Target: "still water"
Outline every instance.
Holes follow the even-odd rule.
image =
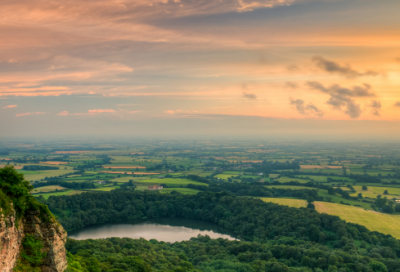
[[[198,220],[171,218],[163,218],[159,219],[154,219],[133,223],[117,223],[101,224],[87,227],[72,231],[68,233],[68,237],[79,240],[86,239],[94,239],[114,237],[124,237],[137,239],[139,238],[143,238],[147,240],[154,239],[166,242],[174,242],[188,240],[192,237],[196,237],[198,234],[210,236],[212,238],[222,238],[232,240],[236,240],[233,233],[215,224]]]

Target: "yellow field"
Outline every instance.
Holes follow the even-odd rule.
[[[353,186],[356,191],[357,192],[351,195],[355,196],[359,193],[362,193],[363,197],[377,198],[377,195],[382,195],[382,197],[386,197],[389,199],[396,198],[400,198],[400,188],[383,187],[379,187],[367,186],[368,190],[366,191],[362,190],[362,186]],[[387,190],[389,194],[385,195],[383,194],[385,190]]]
[[[45,162],[39,162],[42,164],[59,165],[64,164],[68,164],[68,162],[54,161],[47,161]]]
[[[261,198],[263,201],[268,202],[272,202],[277,204],[284,205],[297,208],[304,207],[308,206],[307,205],[307,202],[303,200],[295,199],[276,198]]]
[[[4,168],[6,166],[14,166],[14,169],[21,169],[24,167],[20,165],[16,166],[12,164],[9,165],[0,165],[0,168]]]
[[[400,228],[397,227],[400,225],[400,215],[392,215],[374,212],[375,211],[367,211],[361,208],[334,203],[320,202],[314,202],[317,212],[338,216],[347,222],[356,223],[365,226],[371,231],[377,231],[385,234],[389,234],[398,239],[400,238]],[[268,202],[273,202],[282,205],[299,208],[300,207],[306,207],[307,202],[303,200],[276,198],[262,198],[263,201]]]
[[[55,189],[62,190],[67,189],[67,188],[59,186],[60,185],[49,185],[51,186],[47,186],[36,188],[31,192],[35,193],[46,192],[51,192],[57,190]]]
[[[67,167],[67,169],[53,170],[49,170],[29,171],[24,171],[24,175],[26,180],[31,181],[40,180],[45,178],[46,177],[57,176],[72,173],[76,171],[71,167]]]

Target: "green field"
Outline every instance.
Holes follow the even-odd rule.
[[[33,193],[50,192],[58,190],[63,190],[67,188],[63,187],[62,187],[58,185],[49,185],[51,186],[46,186],[33,189],[32,192]]]
[[[101,187],[94,189],[90,189],[87,191],[109,191],[113,190],[117,188],[120,188],[120,186],[111,186],[107,187]]]
[[[37,197],[42,196],[46,199],[47,199],[51,196],[57,196],[68,195],[72,194],[75,190],[71,190],[73,189],[70,190],[61,192],[56,192],[40,194],[34,194],[33,196]]]
[[[305,207],[307,206],[307,202],[304,200],[295,199],[277,198],[260,198],[264,201],[267,202],[271,202],[292,207],[298,208]]]
[[[264,187],[272,188],[281,189],[285,189],[298,190],[302,189],[317,190],[316,188],[309,187],[303,186],[299,186],[283,185],[268,185]]]
[[[327,191],[328,190],[319,189],[318,191],[318,195],[324,197],[324,200],[326,200],[329,198],[331,198],[332,202],[339,203],[341,202],[349,204],[353,206],[356,205],[358,205],[365,209],[371,209],[371,207],[369,203],[365,203],[360,201],[350,200],[344,198],[338,195],[329,195]]]
[[[353,186],[356,191],[357,192],[351,195],[355,196],[359,193],[360,193],[365,197],[373,198],[377,198],[378,195],[381,195],[382,197],[386,197],[389,199],[397,198],[400,199],[400,188],[386,187],[380,187],[370,186],[366,185],[368,190],[366,191],[362,190],[362,186]],[[388,195],[383,194],[386,189],[388,191]]]
[[[371,231],[377,231],[386,234],[390,234],[399,239],[400,237],[400,228],[398,228],[400,221],[400,215],[392,215],[374,212],[375,211],[367,211],[361,208],[338,204],[334,203],[320,202],[314,202],[317,211],[321,213],[326,213],[332,215],[338,216],[345,221],[358,224],[363,225]],[[268,202],[273,202],[281,205],[285,205],[298,208],[301,207],[306,207],[307,202],[303,200],[292,199],[274,198],[262,198],[263,201]]]
[[[285,177],[281,177],[277,180],[282,183],[286,183],[292,181],[297,181],[301,183],[306,183],[310,181],[306,179],[294,178]]]
[[[173,191],[176,191],[183,194],[196,194],[201,191],[193,189],[187,188],[165,188],[159,191],[162,193],[169,193]]]
[[[224,174],[219,174],[217,175],[216,176],[216,177],[221,179],[228,180],[228,178],[234,178],[238,175]]]
[[[168,178],[160,179],[154,178],[156,179],[149,179],[137,181],[135,179],[135,183],[142,184],[140,185],[147,184],[149,185],[147,186],[154,184],[166,184],[169,186],[179,186],[183,185],[186,186],[187,184],[204,185],[209,186],[205,183],[202,183],[194,181],[187,179],[178,179]]]
[[[26,180],[30,181],[34,181],[43,179],[46,177],[50,177],[68,174],[76,171],[69,167],[70,169],[65,170],[65,169],[56,170],[30,171],[21,170],[17,170],[18,172],[24,174]]]

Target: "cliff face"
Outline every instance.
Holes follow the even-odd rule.
[[[44,246],[43,251],[47,252],[47,257],[43,260],[43,264],[41,267],[42,272],[63,272],[67,267],[66,253],[64,245],[66,241],[67,233],[54,219],[50,219],[49,222],[44,222],[40,217],[39,211],[28,211],[26,217],[19,222],[19,228],[16,227],[16,218],[14,212],[6,217],[0,214],[0,272],[11,272],[17,261],[22,244],[23,237],[27,234],[31,234],[40,239]]]

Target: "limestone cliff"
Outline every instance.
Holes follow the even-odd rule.
[[[28,210],[23,219],[18,222],[18,229],[17,227],[16,216],[13,210],[9,215],[5,216],[0,212],[0,272],[8,272],[13,270],[19,257],[19,255],[22,245],[22,241],[25,235],[30,234],[41,240],[41,241],[45,248],[41,249],[47,253],[40,268],[42,272],[63,272],[67,267],[66,253],[64,245],[66,241],[67,233],[54,219],[45,217],[47,215],[40,215],[40,212],[35,210]]]

